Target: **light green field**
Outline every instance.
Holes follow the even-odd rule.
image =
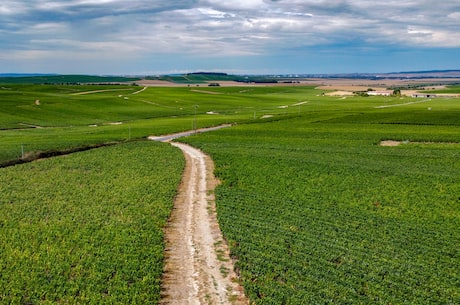
[[[276,116],[297,113],[302,110],[302,106],[292,106],[312,94],[312,88],[210,88],[204,87],[184,88],[148,88],[140,93],[141,87],[135,86],[95,86],[21,85],[3,85],[0,94],[0,162],[20,158],[23,152],[27,153],[32,151],[61,149],[114,141],[123,141],[142,138],[152,135],[157,135],[216,125],[226,123],[245,122],[259,119],[265,115]]]

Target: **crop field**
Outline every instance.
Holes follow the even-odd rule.
[[[160,296],[160,281],[163,265],[163,228],[169,215],[184,164],[181,153],[169,146],[143,141],[108,147],[1,169],[0,182],[0,304],[157,304]]]
[[[0,163],[38,151],[62,150],[103,143],[119,143],[112,146],[0,169],[0,303],[27,304],[157,304],[160,297],[159,286],[162,264],[162,228],[169,214],[184,163],[181,153],[165,144],[134,141],[147,137],[233,122],[234,127],[181,139],[209,153],[216,164],[215,173],[222,182],[215,192],[220,226],[230,246],[247,295],[253,304],[460,304],[460,98],[419,99],[404,97],[350,97],[328,96],[312,87],[159,87],[78,85],[24,85],[2,84],[0,91]],[[385,147],[379,145],[382,140],[398,141],[399,146]]]
[[[428,90],[427,90],[423,92],[432,93],[448,93],[460,94],[460,85],[450,85],[452,86],[447,86],[447,87],[442,89]]]
[[[223,183],[216,190],[219,223],[231,246],[247,295],[256,304],[458,304],[460,300],[460,140],[459,100],[433,100],[422,104],[417,104],[385,109],[374,109],[346,115],[341,111],[310,112],[299,117],[263,124],[250,124],[186,139],[190,143],[210,153],[216,164],[216,174]],[[389,139],[406,141],[398,147],[381,147],[378,142]]]
[[[142,87],[137,86],[57,85],[19,85],[3,84],[0,91],[0,163],[22,157],[29,152],[58,149],[67,149],[71,147],[89,145],[100,143],[144,138],[150,135],[157,135],[216,125],[226,123],[243,122],[260,118],[264,116],[281,115],[298,112],[302,106],[288,107],[312,92],[312,88],[291,89],[281,88],[209,88],[205,87],[159,88],[148,88],[142,91]]]

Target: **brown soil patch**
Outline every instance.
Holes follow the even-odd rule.
[[[403,142],[399,141],[390,140],[380,141],[380,146],[383,146],[390,147],[398,146]]]
[[[354,95],[353,91],[334,91],[332,92],[326,93],[326,95],[331,96],[352,96]]]
[[[366,91],[370,88],[377,91],[384,89],[386,89],[386,87],[367,86],[357,85],[335,85],[332,84],[328,85],[324,85],[316,87],[316,89],[323,90],[332,90],[345,92]]]
[[[460,143],[456,142],[419,142],[401,141],[389,140],[385,140],[380,142],[380,146],[384,146],[391,147],[398,146],[402,144],[413,144],[432,145],[460,145]]]

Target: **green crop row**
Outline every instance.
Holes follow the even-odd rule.
[[[311,88],[306,87],[298,88],[200,88],[148,88],[142,91],[140,87],[132,86],[97,86],[83,85],[79,86],[37,85],[3,85],[0,91],[0,163],[19,158],[38,151],[69,148],[109,142],[143,138],[150,135],[158,135],[176,132],[226,123],[256,121],[267,115],[263,120],[273,120],[272,116],[298,115],[300,110],[307,111],[306,107],[292,105],[317,92]],[[278,108],[284,105],[291,105],[291,108]]]
[[[231,253],[236,259],[246,293],[254,304],[457,304],[460,300],[460,164],[460,122],[448,112],[458,112],[458,106],[451,104],[451,108],[435,113],[426,110],[426,105],[410,105],[389,110],[379,109],[350,116],[338,110],[333,118],[315,119],[313,113],[293,119],[261,124],[246,125],[185,139],[190,143],[210,153],[216,164],[216,174],[222,183],[216,190],[217,213],[221,227],[231,247]],[[377,144],[384,139],[396,139],[421,142],[393,147],[382,147]]]
[[[163,265],[163,228],[169,215],[184,164],[181,152],[167,145],[150,142],[136,142],[93,150],[6,168],[0,170],[0,304],[157,304],[160,297],[160,281]]]

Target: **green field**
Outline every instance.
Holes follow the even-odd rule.
[[[216,162],[216,174],[222,182],[216,192],[219,221],[224,234],[229,241],[247,294],[254,304],[456,304],[460,301],[460,143],[459,101],[434,100],[428,103],[432,109],[440,107],[445,110],[437,112],[428,112],[426,106],[415,105],[348,115],[336,110],[334,119],[317,112],[306,114],[300,117],[266,124],[256,124],[241,126],[185,140],[209,153]],[[387,139],[405,140],[407,144],[396,147],[380,147],[379,142]]]
[[[183,164],[180,153],[165,144],[127,141],[173,132],[234,122],[231,128],[181,139],[210,153],[216,164],[215,173],[222,182],[216,191],[219,222],[228,241],[247,294],[254,304],[459,304],[460,297],[460,99],[416,99],[404,97],[332,97],[310,87],[216,87],[148,88],[141,92],[138,86],[96,86],[2,85],[0,92],[0,160],[4,162],[38,150],[60,150],[105,142],[125,143],[58,158],[1,169],[0,231],[2,243],[0,258],[0,290],[3,303],[21,304],[82,303],[157,303],[159,298],[158,285],[162,253],[161,227],[168,214]],[[151,246],[156,249],[144,266],[142,234],[125,234],[131,230],[114,224],[127,222],[139,228],[138,221],[146,225],[145,235],[153,234]],[[122,243],[133,245],[133,253],[120,257],[129,262],[127,267],[112,257],[111,248],[118,254]],[[379,147],[380,140],[396,140],[404,143],[395,147]],[[136,195],[123,187],[146,190]],[[146,292],[154,294],[150,299],[138,297]],[[163,181],[166,193],[156,193]],[[26,296],[19,292],[25,287],[30,287]],[[128,276],[133,268],[141,271]],[[114,268],[122,271],[111,276]],[[87,94],[75,93],[106,90]],[[50,257],[59,267],[55,270]],[[81,215],[93,215],[87,220]],[[106,248],[100,245],[109,240]]]
[[[169,215],[178,184],[180,180],[184,161],[180,152],[166,145],[144,141],[108,147],[1,169],[0,186],[0,304],[157,304],[160,297],[160,279],[163,267],[163,228]]]
[[[150,135],[157,135],[187,130],[197,127],[207,127],[225,123],[245,122],[259,119],[265,115],[272,115],[276,116],[299,112],[303,106],[279,108],[294,104],[312,94],[312,88],[196,88],[148,88],[140,93],[141,87],[136,86],[57,85],[3,85],[0,94],[0,163],[6,161],[19,158],[25,153],[36,151],[58,149],[108,142],[144,138]]]

